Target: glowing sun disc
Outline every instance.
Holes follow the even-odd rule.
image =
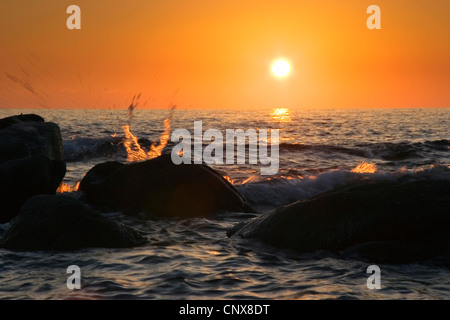
[[[274,62],[272,66],[272,71],[276,77],[283,77],[287,75],[288,74],[290,70],[290,66],[288,62],[284,60],[278,60]]]

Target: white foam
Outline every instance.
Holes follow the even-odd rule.
[[[336,170],[322,173],[313,177],[302,179],[297,178],[260,181],[236,185],[236,187],[247,199],[251,204],[261,211],[268,210],[291,203],[309,198],[320,193],[330,190],[340,185],[355,183],[365,180],[379,181],[386,180],[395,181],[428,180],[444,179],[450,180],[450,171],[444,167],[435,166],[429,169],[412,172],[408,172],[401,170],[391,173],[385,173],[377,172],[372,174],[366,173],[355,173],[350,171]]]
[[[64,141],[64,151],[65,161],[77,161],[82,160],[86,158],[92,158],[104,156],[106,154],[113,153],[119,149],[123,149],[121,142],[123,138],[114,137],[92,138],[76,137],[76,138]]]

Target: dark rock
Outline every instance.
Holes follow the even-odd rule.
[[[13,218],[19,211],[20,207],[24,204],[27,199],[39,194],[54,194],[64,176],[66,171],[66,167],[64,162],[57,160],[50,160],[46,157],[42,155],[34,155],[20,159],[7,161],[0,163],[0,223],[6,222]]]
[[[109,161],[94,166],[94,167],[87,172],[80,183],[80,187],[88,190],[87,193],[88,195],[90,192],[90,188],[95,189],[97,185],[109,176],[115,172],[126,167],[126,165],[122,163],[115,161]],[[78,190],[82,191],[81,189]]]
[[[32,114],[20,115],[0,119],[0,222],[7,222],[17,214],[22,204],[32,196],[40,194],[54,194],[65,175],[66,167],[63,161],[64,156],[62,139],[59,127],[55,123],[47,122],[40,116]]]
[[[35,114],[19,114],[21,115],[16,115],[0,119],[0,130],[1,130],[13,124],[23,122],[44,122],[45,120],[41,117]]]
[[[34,251],[41,250],[64,251],[91,247],[122,248],[137,246],[147,242],[141,233],[132,228],[107,218],[75,199],[65,195],[40,195],[32,198],[25,203],[16,218],[12,220],[11,225],[0,241],[0,247],[18,251]]]
[[[49,122],[19,122],[10,125],[0,131],[0,162],[3,161],[25,157],[32,155],[41,154],[46,156],[52,160],[64,160],[64,153],[63,144],[59,127],[55,123]]]
[[[161,217],[183,217],[181,218],[204,216],[220,211],[252,212],[251,209],[242,195],[233,186],[214,170],[205,165],[187,165],[183,164],[177,165],[173,164],[170,155],[164,155],[154,159],[125,165],[117,162],[107,162],[96,166],[88,172],[80,183],[79,190],[84,192],[87,202],[113,210],[120,210],[131,213],[142,212]]]
[[[343,253],[347,255],[355,255],[372,260],[395,262],[426,259],[450,252],[450,180],[423,180],[422,181],[384,182],[369,182],[340,188],[320,194],[310,199],[282,207],[256,218],[239,224],[227,232],[228,236],[258,239],[276,247],[308,252],[323,250]]]

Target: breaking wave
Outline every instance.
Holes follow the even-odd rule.
[[[79,137],[64,141],[64,160],[67,162],[72,162],[101,157],[111,157],[120,153],[127,154],[123,145],[123,137],[110,137],[95,138]]]
[[[337,170],[320,173],[316,176],[312,176],[308,178],[277,179],[247,183],[236,185],[237,189],[244,195],[251,204],[261,212],[272,209],[292,203],[296,201],[304,200],[321,193],[342,185],[356,184],[362,181],[381,181],[385,180],[401,182],[407,181],[426,180],[450,180],[450,169],[442,166],[432,166],[431,168],[414,172],[407,172],[403,170],[390,173],[377,172],[373,173],[360,173],[344,170]]]

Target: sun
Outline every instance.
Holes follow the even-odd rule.
[[[283,77],[287,76],[290,70],[290,66],[288,62],[286,60],[282,59],[275,61],[272,66],[272,71],[276,77]]]

